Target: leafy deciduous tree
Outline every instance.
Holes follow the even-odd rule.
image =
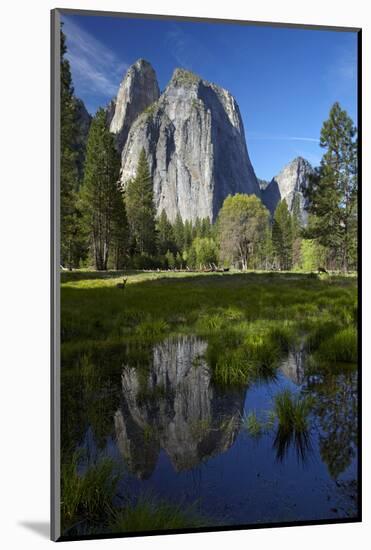
[[[220,251],[222,260],[232,262],[238,261],[241,265],[243,269],[247,269],[249,260],[263,240],[268,222],[269,214],[267,210],[255,195],[249,195],[237,194],[226,198],[219,213],[218,222],[218,230],[220,246]]]

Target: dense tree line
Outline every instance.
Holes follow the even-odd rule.
[[[61,32],[61,264],[67,268],[92,267],[99,270],[135,268],[196,269],[213,269],[217,267],[234,267],[242,269],[283,270],[299,269],[312,272],[320,267],[347,270],[357,268],[357,149],[356,130],[350,118],[337,102],[332,108],[328,120],[323,124],[320,143],[324,153],[320,166],[311,178],[306,193],[309,202],[307,227],[303,228],[299,197],[294,198],[291,213],[285,200],[279,202],[272,217],[259,198],[254,195],[237,194],[226,198],[214,224],[209,219],[183,220],[179,214],[174,220],[169,220],[165,210],[156,213],[150,167],[143,148],[140,154],[135,176],[122,186],[120,179],[120,159],[115,146],[114,138],[107,127],[105,110],[99,109],[91,122],[86,147],[81,145],[81,131],[78,126],[78,101],[74,96],[70,69],[66,54],[65,38]]]

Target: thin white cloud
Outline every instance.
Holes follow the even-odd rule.
[[[300,141],[318,143],[320,142],[319,138],[310,137],[296,136],[287,136],[256,134],[250,131],[249,136],[249,141],[261,140],[266,141]]]
[[[355,92],[355,89],[357,81],[357,57],[356,40],[355,37],[346,46],[338,47],[334,54],[334,61],[324,76],[327,86],[339,93]]]
[[[67,57],[70,62],[74,84],[82,92],[86,92],[111,97],[115,96],[124,73],[128,69],[128,64],[117,58],[116,54],[101,42],[74,22],[70,16],[63,19],[63,31],[66,35],[67,49]]]
[[[205,45],[205,44],[190,33],[184,31],[178,24],[173,24],[170,30],[166,34],[165,39],[170,51],[177,62],[182,68],[194,70],[199,59],[203,59],[203,63],[210,63],[213,61],[214,57],[210,50]]]

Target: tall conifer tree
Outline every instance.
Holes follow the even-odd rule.
[[[278,203],[274,215],[272,229],[272,238],[274,253],[277,262],[280,269],[287,270],[291,269],[292,265],[293,243],[292,218],[289,212],[285,198]]]
[[[354,259],[354,254],[357,244],[357,195],[358,191],[357,172],[357,133],[353,122],[345,110],[341,109],[339,103],[335,103],[331,109],[328,120],[324,122],[321,131],[320,144],[325,151],[319,168],[311,179],[307,192],[309,203],[310,223],[305,235],[309,238],[318,240],[318,243],[328,248],[332,267],[338,267],[347,270]]]
[[[78,266],[82,245],[80,237],[80,213],[77,207],[77,199],[76,190],[78,186],[78,155],[75,145],[77,132],[74,93],[69,62],[65,57],[67,50],[64,32],[60,32],[60,47],[61,57],[60,61],[61,79],[60,113],[61,117],[60,124],[60,222],[61,244],[61,264],[70,268]]]
[[[125,197],[127,215],[130,231],[135,243],[136,250],[141,254],[146,254],[150,255],[156,252],[155,211],[153,189],[153,185],[146,156],[144,149],[142,149],[139,158],[136,177],[128,182]]]
[[[87,230],[89,234],[96,270],[107,270],[108,260],[116,233],[120,216],[123,216],[123,205],[119,183],[120,158],[115,148],[114,138],[106,127],[106,114],[103,109],[99,109],[92,121],[89,133],[86,156],[84,182],[81,191]]]

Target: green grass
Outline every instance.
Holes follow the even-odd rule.
[[[356,361],[355,341],[357,302],[356,277],[331,275],[324,279],[299,273],[250,273],[128,272],[62,272],[62,330],[62,363],[68,355],[86,352],[89,346],[125,345],[137,350],[145,344],[150,346],[171,336],[193,334],[203,338],[209,343],[207,357],[213,369],[214,381],[223,384],[245,384],[261,376],[273,376],[283,354],[296,345],[297,340],[305,338],[307,351],[327,361]],[[115,286],[125,275],[128,279],[125,292]]]
[[[106,515],[112,504],[112,500],[116,494],[118,481],[120,476],[112,460],[107,458],[88,468],[84,474],[79,474],[77,466],[78,458],[76,454],[68,464],[62,464],[61,473],[61,514],[63,521],[62,530],[71,528],[75,524],[81,521],[90,522],[101,521]]]
[[[127,532],[148,531],[180,529],[205,526],[207,521],[196,514],[193,507],[185,507],[168,503],[163,501],[157,501],[147,497],[141,497],[135,505],[129,505],[115,512],[109,525],[109,532]]]
[[[349,326],[337,332],[321,343],[317,351],[316,357],[323,361],[330,363],[356,363],[358,359],[357,336],[356,328],[352,326]]]
[[[68,463],[62,465],[61,476],[61,504],[62,532],[65,534],[77,529],[79,534],[86,534],[98,532],[123,532],[146,531],[198,527],[207,524],[206,520],[194,511],[194,507],[170,504],[164,501],[157,501],[148,497],[140,497],[135,504],[128,504],[121,508],[115,508],[113,502],[118,490],[118,482],[122,472],[118,472],[117,465],[110,459],[106,458],[91,466],[82,474],[78,473],[78,456],[75,452],[72,460]]]
[[[278,428],[284,432],[304,433],[308,428],[308,417],[310,410],[310,402],[309,398],[296,396],[289,390],[284,390],[275,396],[274,403],[274,409],[278,422]]]

